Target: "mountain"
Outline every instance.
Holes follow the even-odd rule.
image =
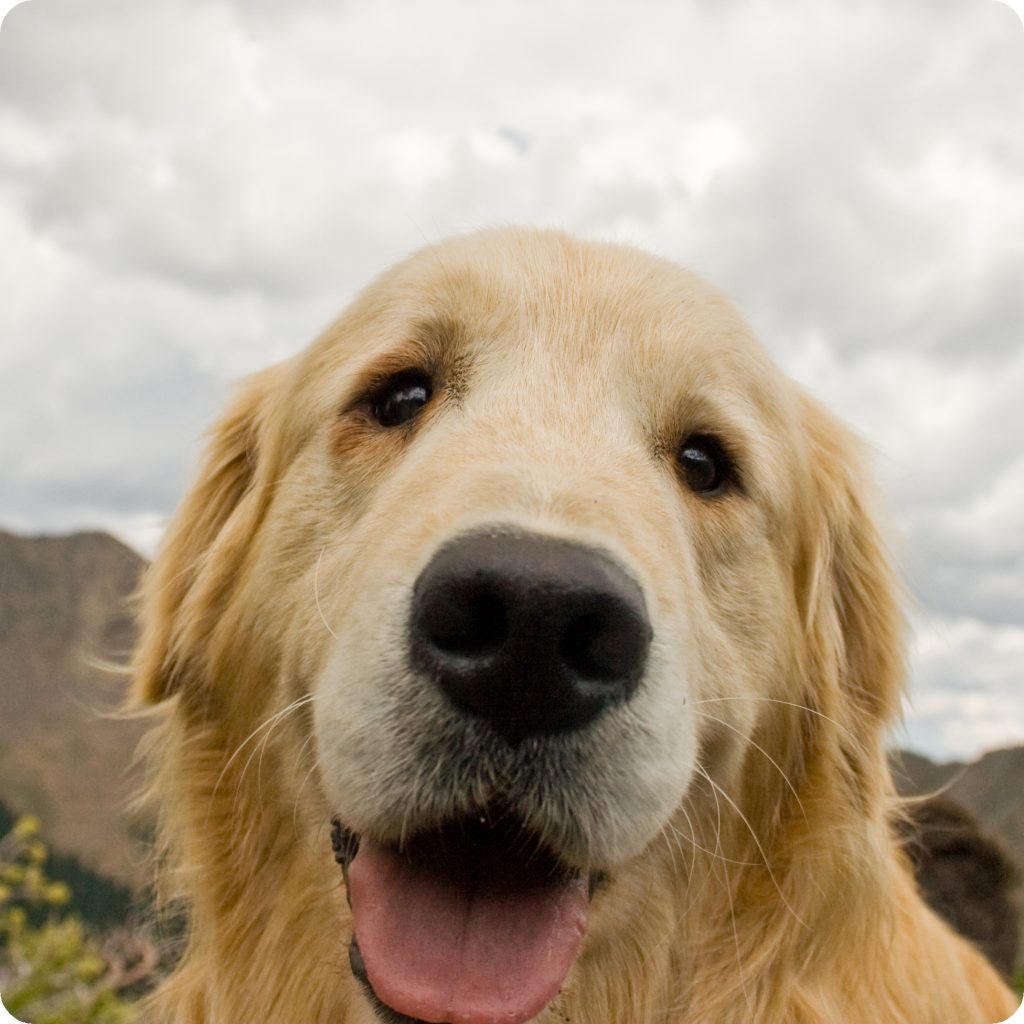
[[[953,762],[938,764],[919,754],[902,751],[892,754],[893,775],[899,792],[908,795],[942,792],[962,804],[976,816],[987,831],[1001,839],[1018,865],[1024,868],[1024,745],[989,751],[973,763]]]
[[[144,830],[123,811],[142,780],[132,757],[145,726],[136,721],[117,720],[109,715],[123,698],[127,678],[108,667],[112,662],[126,662],[135,634],[128,604],[146,561],[106,533],[85,533],[56,537],[26,537],[0,531],[0,798],[14,813],[33,813],[41,819],[45,837],[56,854],[75,857],[83,866],[126,885],[139,886],[146,877],[140,833]]]

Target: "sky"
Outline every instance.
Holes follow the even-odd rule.
[[[418,247],[453,233],[503,223],[550,226],[641,246],[695,269],[729,293],[778,363],[856,428],[872,446],[912,604],[911,692],[905,725],[893,741],[947,759],[1024,740],[1024,27],[1012,8],[995,0],[451,0],[146,0],[30,0],[6,15],[0,37],[0,526],[32,533],[106,528],[149,555],[195,467],[200,437],[240,376],[301,349],[383,268]]]

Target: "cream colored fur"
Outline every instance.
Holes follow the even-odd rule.
[[[184,900],[192,923],[187,954],[147,1008],[153,1024],[372,1024],[374,1018],[346,963],[352,923],[328,838],[331,815],[385,839],[398,835],[408,815],[429,818],[480,796],[431,786],[445,766],[418,764],[389,731],[402,707],[429,720],[446,712],[403,662],[402,627],[410,584],[437,546],[458,531],[494,521],[599,544],[629,566],[645,590],[655,632],[650,665],[633,707],[605,714],[578,745],[582,779],[558,806],[524,797],[533,825],[571,864],[607,871],[578,960],[541,1024],[992,1024],[1011,1015],[1016,1002],[985,961],[925,908],[889,829],[895,805],[883,747],[885,728],[897,714],[904,670],[897,594],[873,521],[858,447],[844,429],[773,367],[733,309],[712,289],[672,265],[622,247],[583,244],[556,233],[504,230],[460,238],[420,253],[377,280],[305,353],[252,377],[213,432],[202,467],[144,583],[141,639],[134,665],[136,702],[160,705],[151,747],[165,895]],[[413,428],[385,431],[368,422],[358,400],[371,379],[424,361],[437,368],[437,392]],[[672,455],[692,430],[719,433],[740,459],[743,490],[709,502],[682,485]]]

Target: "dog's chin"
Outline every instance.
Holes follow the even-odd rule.
[[[335,856],[343,871],[355,928],[349,948],[350,965],[382,1024],[435,1024],[457,1020],[461,1024],[524,1023],[533,1019],[555,998],[574,961],[586,928],[591,896],[605,876],[570,869],[512,814],[492,807],[413,834],[399,845],[356,835],[335,819],[332,840]]]

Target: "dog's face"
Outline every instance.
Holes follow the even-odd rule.
[[[163,638],[183,666],[201,638],[222,698],[242,719],[302,705],[325,814],[335,818],[337,855],[346,868],[355,923],[354,965],[381,1004],[406,1017],[474,1024],[532,1019],[553,996],[576,956],[593,890],[643,853],[693,796],[700,778],[728,789],[771,705],[834,707],[826,695],[807,693],[809,662],[828,663],[821,640],[857,602],[833,597],[835,568],[820,560],[843,543],[840,530],[811,511],[836,498],[823,481],[843,474],[821,463],[831,425],[772,365],[729,304],[699,280],[662,261],[620,247],[583,245],[556,234],[496,231],[426,250],[380,278],[308,352],[257,380],[222,429],[221,481],[193,498],[211,538],[196,577],[177,599],[192,611]],[[264,678],[273,665],[273,689],[224,682],[226,672]]]

